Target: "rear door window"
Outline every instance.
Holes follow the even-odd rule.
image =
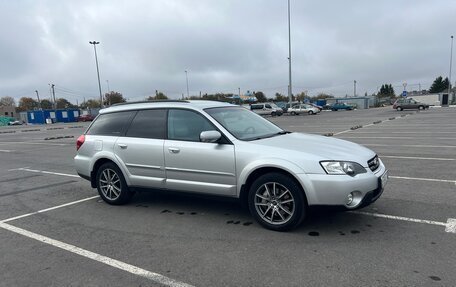
[[[151,110],[142,110],[138,111],[126,133],[126,137],[148,138],[153,139],[165,139],[166,123],[166,110],[162,109],[153,109]]]
[[[131,118],[136,111],[126,111],[124,112],[118,112],[105,114],[101,114],[91,126],[87,133],[89,135],[96,135],[115,136],[119,136],[123,134],[127,125],[130,121]]]

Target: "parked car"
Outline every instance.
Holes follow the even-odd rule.
[[[310,105],[318,109],[319,109],[319,111],[323,110],[323,107],[319,105],[313,103],[309,103],[309,105]]]
[[[21,125],[25,122],[17,120],[16,120],[14,121],[12,121],[8,122],[8,125]]]
[[[343,110],[353,110],[353,107],[352,106],[345,103],[335,103],[330,107],[332,111]]]
[[[356,209],[369,205],[380,197],[387,182],[388,174],[386,167],[373,151],[358,144],[335,138],[286,131],[258,115],[242,107],[220,102],[206,101],[168,101],[164,102],[132,103],[114,106],[101,110],[100,114],[84,134],[79,137],[76,144],[77,153],[74,159],[76,171],[83,178],[87,179],[106,203],[114,205],[125,204],[130,200],[136,190],[159,189],[218,195],[236,198],[247,204],[253,217],[264,227],[279,231],[292,229],[302,222],[311,206],[326,205],[341,206],[348,210]]]
[[[429,107],[429,105],[417,101],[412,98],[405,98],[407,99],[400,98],[395,101],[393,105],[393,109],[395,109],[399,111],[401,111],[405,109],[416,109],[421,110],[428,109]]]
[[[287,112],[292,115],[298,115],[302,113],[307,113],[311,115],[315,115],[320,112],[320,110],[308,104],[301,104],[297,105],[292,106],[294,107],[289,108]]]
[[[251,111],[252,111],[260,115],[267,115],[276,116],[280,116],[283,114],[283,110],[279,107],[273,103],[257,103],[255,104],[251,104],[250,107]]]
[[[85,115],[80,115],[77,119],[77,121],[81,122],[92,121],[94,120],[96,116],[89,114],[83,114]]]

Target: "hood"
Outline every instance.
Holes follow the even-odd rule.
[[[272,148],[273,149],[279,148],[282,155],[288,151],[292,151],[291,156],[293,157],[304,153],[315,159],[322,160],[336,160],[356,162],[368,168],[367,161],[375,156],[375,152],[365,147],[355,143],[335,138],[309,134],[295,133],[289,133],[291,134],[280,135],[270,138],[252,141],[251,143],[262,146],[266,149]]]

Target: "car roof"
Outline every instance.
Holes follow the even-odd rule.
[[[215,101],[197,100],[182,101],[178,100],[167,100],[163,101],[153,101],[135,102],[131,102],[114,105],[110,107],[100,110],[101,114],[107,113],[124,111],[145,109],[158,108],[187,108],[195,110],[203,110],[207,108],[224,107],[233,106],[237,106],[229,103]]]

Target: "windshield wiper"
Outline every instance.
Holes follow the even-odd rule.
[[[292,133],[291,131],[290,131],[281,131],[276,134],[280,135]]]
[[[268,138],[275,137],[273,136],[288,134],[293,132],[290,131],[282,131],[272,134],[263,136],[250,139],[249,138],[250,142],[252,140],[258,140]]]

